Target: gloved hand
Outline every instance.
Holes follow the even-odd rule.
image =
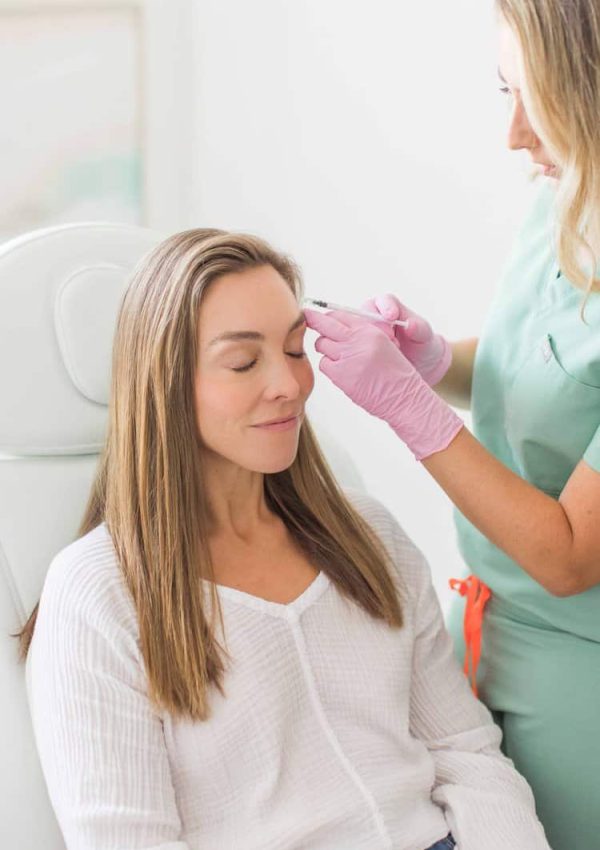
[[[436,385],[448,371],[452,358],[451,346],[443,336],[434,333],[428,322],[401,303],[394,295],[388,294],[374,297],[362,305],[361,309],[380,314],[391,321],[399,319],[408,321],[408,325],[404,327],[380,324],[385,331],[396,343],[399,349],[412,364],[430,386]]]
[[[351,400],[373,415],[387,422],[419,460],[446,448],[463,426],[463,422],[426,382],[384,331],[375,324],[339,311],[324,314],[305,308],[304,313],[308,326],[320,334],[314,348],[323,355],[319,367]]]

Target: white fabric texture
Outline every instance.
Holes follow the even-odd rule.
[[[384,507],[364,494],[352,494],[353,502],[385,544],[393,560],[405,618],[403,629],[391,629],[342,596],[323,571],[291,605],[276,604],[231,588],[217,587],[224,611],[225,639],[234,660],[225,677],[226,697],[211,689],[211,719],[193,724],[156,711],[149,700],[134,608],[120,572],[110,536],[104,523],[60,552],[52,561],[43,590],[37,624],[27,664],[28,693],[37,744],[50,796],[69,850],[424,850],[452,830],[460,850],[549,850],[529,787],[499,750],[500,733],[484,706],[474,698],[454,657],[425,560]]]

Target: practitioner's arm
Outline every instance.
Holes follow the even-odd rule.
[[[455,407],[470,410],[473,369],[478,342],[476,337],[451,343],[452,359],[449,369],[437,385],[433,388],[446,402]]]
[[[557,596],[571,596],[600,583],[600,474],[583,459],[576,467],[558,500],[541,491],[505,466],[475,439],[458,416],[428,384],[386,334],[373,325],[342,314],[321,314],[306,310],[308,325],[322,334],[314,346],[323,356],[319,368],[355,402],[388,423],[471,522],[549,592]],[[600,431],[588,450],[595,459],[600,453],[594,443],[600,441]]]

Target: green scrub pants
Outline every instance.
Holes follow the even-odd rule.
[[[482,655],[478,673],[479,696],[491,711],[503,732],[503,750],[530,784],[536,801],[537,812],[553,850],[600,850],[600,643],[548,628],[526,624],[500,615],[491,601],[485,611],[482,638]],[[464,601],[458,600],[452,605],[448,618],[448,624],[461,665],[464,659],[464,644],[462,628]]]

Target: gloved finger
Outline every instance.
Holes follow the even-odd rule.
[[[372,297],[366,301],[361,304],[360,309],[366,312],[375,313],[380,312],[377,307],[376,298]]]
[[[407,319],[407,325],[404,329],[404,335],[413,342],[420,343],[425,343],[430,341],[433,335],[433,331],[429,323],[421,317],[415,314],[414,314]]]
[[[393,321],[398,319],[407,321],[406,327],[396,329],[413,342],[422,343],[428,342],[433,335],[432,329],[428,322],[403,304],[393,294],[390,293],[375,297],[374,301],[376,309],[389,320]]]
[[[372,297],[361,305],[361,309],[369,313],[379,314],[384,318],[391,321],[398,319],[404,319],[409,313],[395,296],[389,294]]]
[[[321,336],[316,340],[314,348],[317,352],[326,356],[332,360],[338,360],[342,355],[342,349],[338,343],[326,337]]]
[[[367,319],[371,323],[382,330],[393,342],[395,338],[395,327],[384,321],[378,321],[371,319]],[[375,298],[372,298],[362,304],[360,309],[362,310],[376,315],[380,312],[377,307]]]
[[[324,313],[318,313],[322,316],[324,315],[336,319],[340,324],[350,328],[362,327],[369,323],[369,319],[357,315],[343,310],[329,310]],[[313,313],[316,312],[309,308],[310,312]]]
[[[341,321],[339,312],[335,314],[330,313],[326,314],[310,309],[306,308],[303,312],[308,327],[318,332],[321,336],[325,336],[335,341],[345,341],[351,334],[351,329],[346,323]]]
[[[335,361],[332,360],[325,356],[320,359],[319,365],[319,370],[329,378],[333,383],[337,385],[335,377],[336,365]]]
[[[374,297],[374,301],[377,312],[381,313],[385,318],[392,321],[407,318],[409,312],[399,300],[392,294],[388,293]]]
[[[359,328],[372,323],[372,320],[351,313],[340,311],[329,311],[326,315],[333,317],[349,328]]]

